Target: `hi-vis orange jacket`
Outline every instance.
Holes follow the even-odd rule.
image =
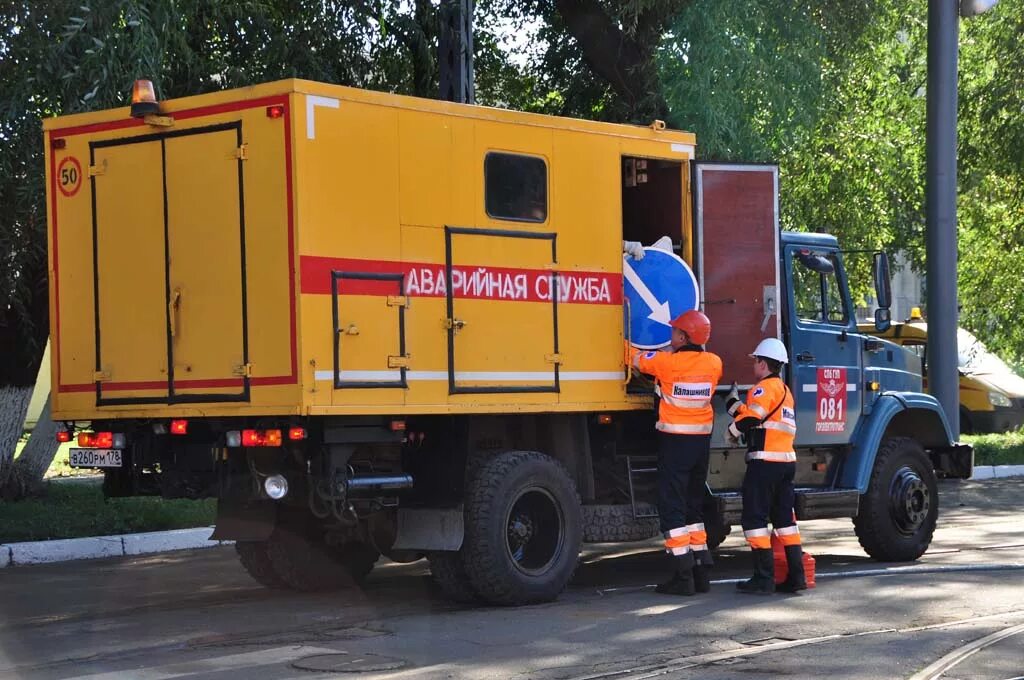
[[[722,361],[716,354],[705,351],[696,346],[686,346],[675,352],[642,351],[632,348],[630,361],[639,371],[654,376],[657,380],[661,396],[657,429],[663,432],[675,434],[711,434],[713,426],[714,416],[711,400],[722,374]]]
[[[796,432],[796,425],[793,394],[777,374],[765,378],[755,385],[748,394],[746,404],[737,404],[738,408],[734,412],[734,421],[729,430],[744,430],[748,443],[747,461],[757,459],[772,462],[796,462],[794,443]]]

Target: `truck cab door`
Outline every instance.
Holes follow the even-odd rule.
[[[797,408],[797,445],[845,444],[849,442],[861,411],[862,391],[862,339],[856,332],[856,323],[839,251],[829,248],[810,248],[798,245],[787,245],[783,255],[787,284],[788,325],[790,361],[790,382]]]

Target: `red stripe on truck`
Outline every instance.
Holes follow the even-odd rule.
[[[555,285],[551,270],[459,265],[453,267],[450,284],[455,298],[485,299],[532,302],[550,302],[556,285],[559,303],[622,305],[622,276],[617,273],[577,271],[558,273]],[[313,256],[300,257],[301,293],[306,294],[331,294],[332,271],[351,273],[400,273],[405,275],[405,294],[412,297],[446,297],[449,285],[444,265],[429,263],[381,261]],[[341,278],[338,293],[349,295],[398,295],[397,282]]]

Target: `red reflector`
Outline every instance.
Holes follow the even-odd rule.
[[[273,119],[277,119],[283,117],[285,110],[283,105],[274,105],[266,107],[266,113],[267,117]]]
[[[289,439],[294,441],[295,440],[302,440],[306,439],[307,435],[305,428],[299,427],[293,427],[289,429]]]
[[[600,414],[598,417],[599,424],[604,425],[608,425],[612,423],[612,416],[608,414]]]
[[[821,472],[827,470],[827,463],[812,463],[812,470]]]
[[[80,447],[87,448],[112,448],[113,444],[113,434],[110,432],[100,432],[98,433],[80,433],[77,440]]]
[[[390,429],[393,431],[404,431],[406,428],[406,424],[404,420],[394,420],[390,422]]]
[[[56,439],[58,442],[65,443],[72,441],[72,436],[71,432],[65,431],[58,431],[56,434]]]
[[[170,426],[170,433],[176,435],[186,435],[188,427],[188,420],[183,419],[181,420],[172,420]]]
[[[243,447],[272,447],[281,446],[282,442],[282,431],[279,428],[270,430],[242,430],[241,443]]]

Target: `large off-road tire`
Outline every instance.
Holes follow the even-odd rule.
[[[563,467],[556,460],[538,452],[510,451],[479,461],[467,477],[468,483],[465,501],[465,536],[462,551],[464,564],[473,589],[485,602],[502,605],[517,605],[550,601],[559,595],[570,580],[577,564],[582,540],[582,521],[579,497],[573,482]]]
[[[235,550],[240,562],[247,572],[256,582],[265,587],[273,589],[282,589],[288,587],[284,580],[275,571],[267,553],[267,546],[265,541],[236,541]]]
[[[278,524],[265,544],[266,554],[273,572],[291,589],[308,592],[329,591],[357,585],[369,573],[379,556],[379,552],[367,543],[353,542],[340,547],[327,544],[324,533],[315,524],[300,517],[283,518],[279,516]]]
[[[472,604],[481,602],[480,598],[474,590],[464,565],[461,552],[431,552],[427,556],[433,580],[445,598],[461,604]]]
[[[861,545],[870,556],[881,561],[911,561],[921,556],[929,546],[935,529],[938,513],[938,493],[936,476],[931,463],[920,444],[911,438],[895,437],[883,440],[877,453],[867,492],[861,496],[859,512],[854,521],[857,536]]]
[[[583,527],[583,541],[590,543],[643,541],[659,535],[658,516],[641,518],[634,517],[632,505],[617,505],[586,505],[582,507]],[[636,510],[641,514],[647,514],[656,511],[650,504],[639,503]]]

